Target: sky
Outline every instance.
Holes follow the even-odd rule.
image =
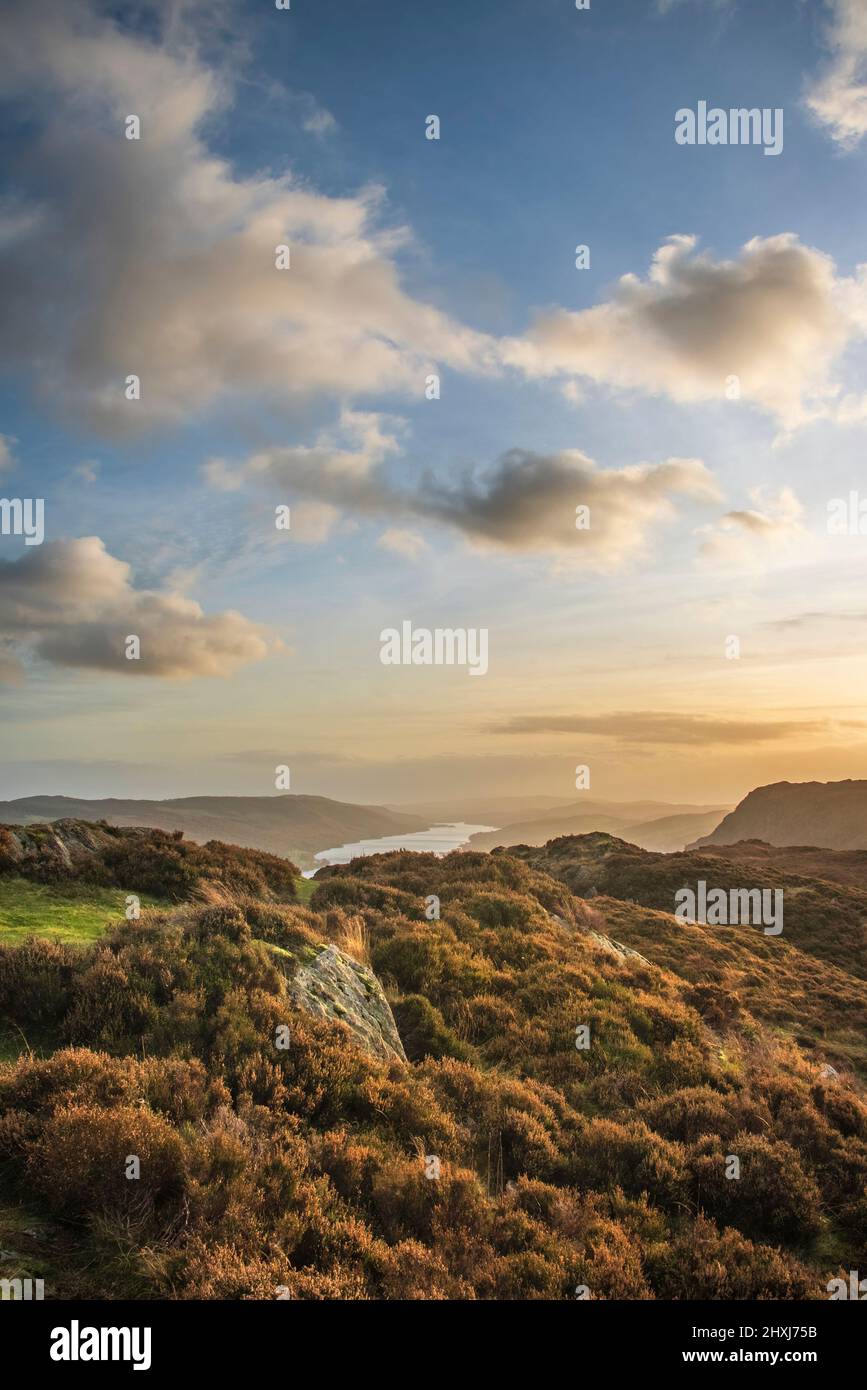
[[[0,492],[7,501],[44,501],[44,538],[17,534],[10,509],[0,536],[0,796],[270,794],[284,766],[295,790],[375,803],[520,793],[572,796],[578,765],[598,797],[731,803],[762,782],[867,777],[867,476],[867,168],[867,0],[552,0],[292,0],[288,11],[260,0],[102,4],[95,0],[0,1]],[[488,667],[382,663],[383,633],[409,622],[415,632],[464,629],[487,634]],[[782,141],[681,143],[676,133],[703,102],[709,111],[765,111]]]

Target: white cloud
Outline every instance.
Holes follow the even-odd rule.
[[[393,553],[414,562],[421,560],[428,549],[427,543],[417,532],[403,528],[390,528],[381,534],[377,540],[377,546],[382,549]]]
[[[475,545],[528,553],[546,553],[600,570],[615,569],[642,552],[655,528],[676,516],[676,499],[705,503],[719,500],[719,491],[711,474],[699,459],[670,458],[659,463],[641,463],[604,471],[579,450],[565,450],[548,456],[514,448],[500,457],[492,468],[468,473],[456,484],[427,480],[409,505],[419,514],[458,530]],[[589,527],[576,527],[576,508],[589,508]]]
[[[0,95],[15,98],[37,131],[19,165],[18,218],[9,223],[0,274],[0,356],[26,367],[65,408],[80,411],[105,432],[125,433],[142,425],[186,419],[223,397],[251,394],[285,404],[321,392],[347,399],[374,392],[399,391],[422,396],[425,374],[440,363],[473,372],[497,369],[496,344],[404,291],[394,257],[409,239],[405,229],[379,229],[383,192],[370,188],[350,197],[326,197],[286,175],[240,177],[204,143],[204,124],[231,99],[226,76],[202,62],[183,30],[168,22],[157,38],[146,28],[122,29],[83,0],[43,0],[5,16],[0,34]],[[57,264],[61,247],[63,271],[50,279],[51,315],[38,311],[47,296],[46,267]],[[122,386],[129,373],[141,378],[141,401],[126,401]],[[141,139],[124,139],[124,122],[131,112],[141,119]],[[291,269],[275,268],[275,247],[290,246]],[[305,115],[323,129],[327,115],[311,107]]]
[[[291,534],[297,540],[307,544],[320,544],[328,540],[341,521],[341,514],[337,508],[327,503],[309,501],[294,505],[291,509]]]
[[[212,485],[225,491],[254,482],[294,508],[296,497],[324,503],[354,521],[361,517],[427,521],[460,534],[475,547],[548,555],[601,570],[616,568],[643,549],[654,526],[674,517],[678,499],[702,503],[719,501],[720,494],[712,475],[700,460],[675,458],[603,471],[579,449],[544,455],[521,449],[508,450],[491,466],[471,470],[448,482],[427,473],[414,485],[389,479],[383,466],[398,447],[399,422],[387,417],[344,411],[338,428],[322,433],[314,445],[263,450],[235,468],[221,460],[211,460],[205,473]],[[387,531],[377,544],[406,553],[417,550],[417,536],[406,526]],[[589,526],[576,526],[576,508],[589,508]]]
[[[575,375],[614,387],[666,395],[678,402],[725,401],[731,378],[738,377],[740,396],[776,416],[784,427],[793,428],[830,411],[839,389],[830,370],[846,345],[865,334],[865,268],[855,281],[837,278],[832,258],[801,244],[793,233],[748,241],[736,260],[717,261],[697,251],[693,236],[671,236],[656,252],[646,280],[632,274],[622,276],[612,297],[597,306],[577,312],[554,310],[541,315],[525,339],[510,342],[504,356],[532,376]]]
[[[404,422],[398,417],[344,408],[335,424],[320,431],[312,445],[279,446],[257,451],[239,466],[220,458],[212,458],[202,467],[206,480],[219,491],[237,491],[247,482],[264,482],[270,485],[284,486],[320,499],[346,504],[365,496],[369,474],[400,448],[399,435],[403,432]]]
[[[832,57],[823,74],[812,83],[807,95],[808,106],[820,123],[826,127],[833,139],[846,149],[855,146],[867,132],[867,6],[863,0],[832,0],[828,40]]]
[[[232,102],[230,77],[197,51],[184,6],[158,5],[148,25],[124,29],[90,0],[43,0],[6,16],[0,34],[0,96],[18,100],[32,137],[18,168],[19,185],[0,206],[0,359],[26,368],[55,403],[110,434],[184,420],[218,403],[251,398],[287,411],[316,395],[352,404],[385,391],[420,398],[430,370],[498,374],[511,367],[533,378],[556,378],[573,395],[588,382],[691,402],[724,400],[727,378],[738,375],[744,397],[791,429],[832,409],[841,387],[832,374],[837,358],[865,326],[863,282],[838,278],[832,260],[789,234],[747,242],[735,260],[715,261],[688,236],[672,237],[658,250],[647,278],[625,274],[608,300],[586,311],[546,311],[524,336],[502,341],[476,331],[407,292],[401,281],[398,258],[411,239],[407,229],[383,226],[384,191],[369,187],[347,197],[325,196],[286,173],[239,176],[207,143],[208,122]],[[292,102],[299,123],[323,133],[334,120],[305,92]],[[131,373],[141,379],[141,400],[126,401],[122,387]],[[141,119],[141,140],[124,139],[124,121],[133,112]],[[275,247],[290,247],[291,269],[275,268]],[[851,17],[840,29],[847,45],[860,29]],[[63,272],[46,283],[46,268],[55,265],[62,246]]]
[[[317,103],[311,96],[305,114],[302,120],[303,129],[309,133],[322,136],[332,133],[337,129],[337,122],[332,113]]]
[[[0,473],[10,470],[16,466],[16,460],[13,454],[13,449],[17,441],[10,436],[0,434]]]
[[[792,489],[784,486],[776,496],[768,495],[763,488],[752,489],[750,497],[755,504],[753,508],[730,511],[716,522],[701,529],[699,533],[706,537],[701,548],[701,557],[722,566],[761,570],[795,558],[802,561],[811,542],[803,523],[804,508]]]
[[[0,678],[20,677],[23,669],[19,656],[28,651],[49,662],[62,666],[103,670],[122,675],[146,675],[179,678],[228,675],[242,665],[262,658],[277,644],[266,629],[231,610],[207,616],[198,603],[176,591],[139,590],[133,587],[130,566],[107,552],[101,539],[93,536],[73,540],[49,542],[14,561],[0,563]],[[132,634],[141,638],[141,660],[128,660],[125,655],[125,639]]]

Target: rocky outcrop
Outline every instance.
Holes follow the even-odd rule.
[[[115,843],[117,833],[106,828],[71,819],[48,823],[40,823],[29,825],[0,825],[0,872],[19,873],[27,877],[44,879],[71,876],[86,863],[98,856]]]
[[[634,949],[626,946],[605,935],[598,932],[579,922],[574,929],[584,936],[588,937],[593,940],[595,944],[608,953],[622,960],[632,958],[645,965],[651,965],[650,961]],[[550,912],[549,917],[559,925],[570,930],[568,923],[556,913]]]
[[[273,948],[287,977],[287,991],[294,1004],[306,1012],[346,1026],[357,1043],[372,1055],[385,1060],[407,1061],[406,1056],[389,1004],[379,981],[373,972],[333,944],[323,945],[317,949],[308,948],[300,956]]]
[[[625,946],[609,937],[589,929],[583,929],[582,934],[589,936],[599,946],[609,954],[613,955],[622,960],[633,959],[644,965],[651,965],[648,959],[632,948]]]

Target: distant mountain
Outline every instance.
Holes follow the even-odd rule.
[[[387,809],[417,815],[427,819],[427,824],[456,823],[502,825],[531,819],[556,812],[573,804],[574,796],[555,797],[540,795],[502,795],[465,797],[457,796],[410,803],[388,803]]]
[[[692,838],[716,825],[720,815],[720,807],[709,811],[668,815],[638,824],[625,826],[621,833],[623,838],[646,850],[669,852],[683,849]]]
[[[484,832],[472,837],[468,847],[473,850],[485,850],[516,843],[540,846],[555,838],[601,831],[612,834],[648,850],[669,851],[683,849],[687,842],[715,826],[724,808],[645,801],[620,803],[616,802],[580,800],[546,813],[510,823],[493,832]]]
[[[146,826],[169,831],[182,830],[187,838],[202,844],[213,839],[248,848],[260,849],[289,858],[304,867],[313,867],[315,852],[348,842],[426,829],[430,822],[409,813],[392,811],[378,806],[355,805],[317,796],[288,794],[265,797],[200,796],[163,800],[114,799],[91,800],[59,796],[36,796],[0,802],[0,823],[21,824],[70,818],[92,822],[103,820],[114,826]]]
[[[841,850],[867,849],[867,780],[847,780],[838,782],[778,783],[757,788],[748,794],[731,813],[724,817],[712,833],[697,838],[691,848],[697,848],[706,844],[731,845],[743,840],[760,840],[775,846],[811,846]]]

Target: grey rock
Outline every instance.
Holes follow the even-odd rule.
[[[622,960],[633,958],[644,965],[651,965],[650,961],[634,949],[624,945],[605,935],[580,924],[574,929],[584,936],[591,938],[600,948]],[[562,927],[569,929],[567,923],[555,913],[549,912],[549,917]]]
[[[643,964],[650,965],[650,961],[638,952],[604,935],[585,928],[583,933],[591,938],[603,949],[621,959],[634,959]]]
[[[380,1059],[406,1061],[406,1055],[389,1005],[379,981],[373,972],[333,944],[329,944],[297,966],[288,963],[282,954],[277,957],[287,977],[287,992],[295,1005],[306,1012],[346,1026],[357,1043],[372,1055]]]

